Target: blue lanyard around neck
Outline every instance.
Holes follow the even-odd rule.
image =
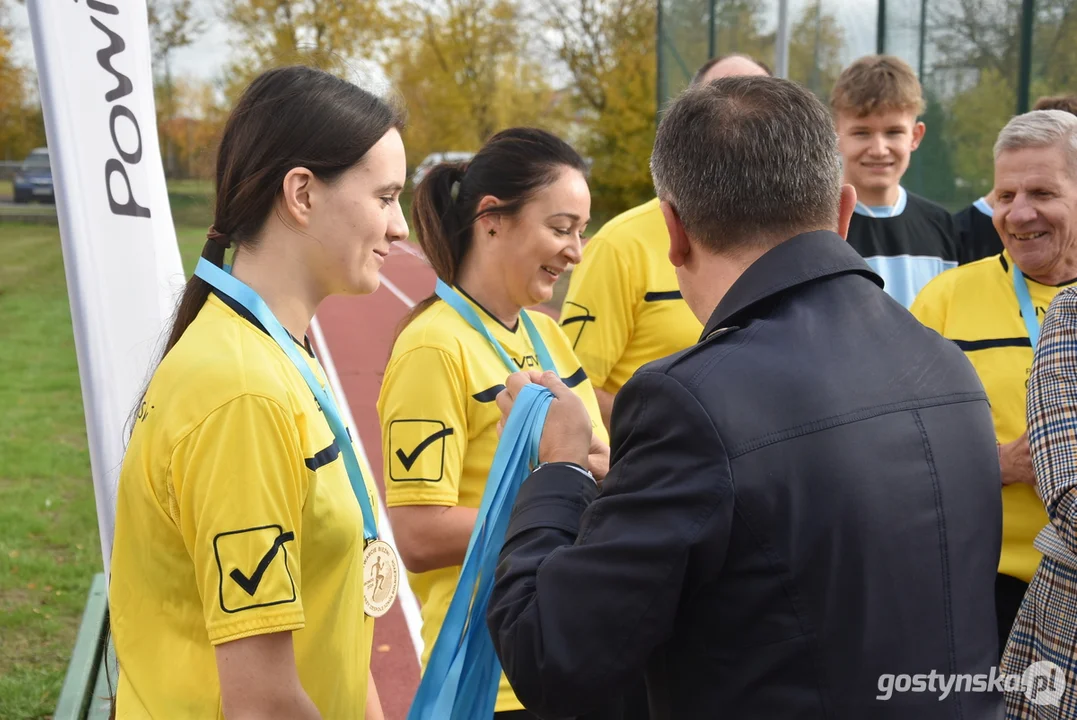
[[[331,393],[318,381],[308,363],[300,354],[292,338],[258,294],[248,286],[208,260],[201,258],[194,274],[243,306],[258,320],[299,371],[313,394],[332,430],[338,447],[343,458],[349,481],[362,512],[364,537],[368,542],[377,539],[376,522],[357,457],[349,435]]]
[[[1027,281],[1017,266],[1013,263],[1013,279],[1014,287],[1020,308],[1022,317],[1026,326],[1033,352],[1035,352],[1037,346],[1040,327],[1039,320],[1029,292]]]
[[[523,369],[515,364],[499,342],[495,339],[471,305],[454,289],[439,278],[436,283],[435,293],[452,308],[477,331],[482,334],[499,354],[510,373]],[[543,370],[557,372],[556,367],[536,327],[526,311],[521,308],[520,317]]]

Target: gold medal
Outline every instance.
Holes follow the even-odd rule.
[[[364,571],[364,610],[368,616],[376,618],[383,616],[391,607],[397,595],[399,583],[399,566],[395,552],[385,541],[374,540],[365,547],[363,559]]]

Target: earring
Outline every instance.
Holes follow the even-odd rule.
[[[489,229],[488,233],[491,237],[496,236],[497,232],[493,229]]]

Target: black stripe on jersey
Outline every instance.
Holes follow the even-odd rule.
[[[988,339],[972,341],[962,340],[952,340],[961,349],[966,352],[1008,347],[1032,347],[1028,337],[1015,337],[1013,338],[1006,338]]]
[[[335,440],[331,445],[315,454],[314,458],[306,458],[304,461],[308,469],[312,471],[316,471],[320,468],[331,463],[337,459],[340,453],[339,446]]]
[[[505,389],[505,385],[499,384],[479,392],[472,395],[473,399],[481,403],[487,403],[495,401],[498,394]],[[567,378],[561,378],[567,387],[572,388],[577,386],[588,378],[584,369],[581,366],[577,371]]]
[[[562,320],[561,325],[564,326],[576,323],[581,323],[591,321],[595,321],[596,317],[592,315],[578,315],[580,316],[575,316]]]
[[[682,293],[679,291],[663,291],[659,292],[649,292],[645,294],[644,301],[647,302],[653,302],[675,300],[682,299]]]
[[[498,394],[505,389],[505,385],[500,384],[474,394],[472,396],[475,400],[481,403],[487,403],[495,401]]]
[[[582,383],[587,377],[585,370],[581,366],[574,374],[567,378],[562,378],[562,381],[567,387],[572,388]]]

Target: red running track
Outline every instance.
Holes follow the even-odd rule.
[[[381,438],[376,405],[384,369],[390,355],[395,329],[412,304],[433,293],[435,275],[424,260],[397,249],[388,258],[382,272],[383,282],[374,295],[359,297],[331,297],[320,306],[317,316],[323,335],[324,348],[320,348],[328,370],[330,358],[351,413],[360,442],[366,453],[384,502]],[[376,621],[372,661],[372,670],[387,720],[405,720],[419,680],[418,650],[412,637],[418,638],[418,617],[413,615],[411,628],[403,612],[410,593],[402,586],[402,594],[387,614]],[[388,520],[381,512],[382,536]],[[399,296],[389,289],[390,284],[398,290]]]
[[[376,406],[384,370],[390,356],[395,330],[412,305],[431,295],[434,290],[436,276],[418,250],[408,243],[396,243],[382,270],[382,284],[372,296],[328,298],[318,310],[315,337],[328,373],[337,375],[339,386],[336,390],[343,393],[361,444],[373,469],[379,491],[384,502],[384,487],[380,427]],[[405,720],[419,681],[419,627],[418,607],[403,577],[400,597],[387,614],[376,621],[373,647],[372,670],[387,720]],[[383,510],[380,528],[383,539],[388,522]],[[556,318],[556,311],[542,307],[544,311]]]

